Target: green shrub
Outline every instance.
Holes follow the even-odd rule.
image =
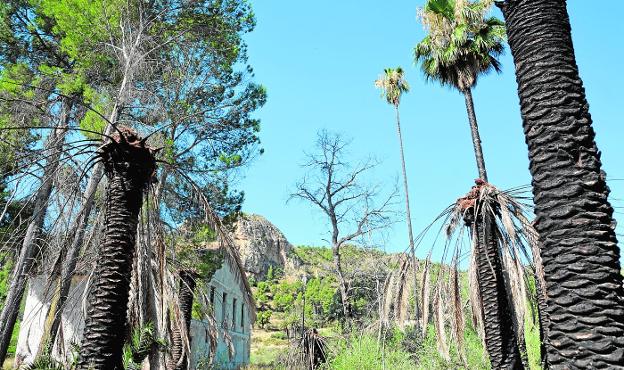
[[[263,328],[270,322],[270,319],[272,315],[272,311],[268,310],[264,310],[266,311],[259,311],[257,314],[257,322],[260,327]]]
[[[270,336],[270,338],[283,340],[287,340],[288,338],[285,332],[281,331],[273,333]]]
[[[335,357],[331,358],[327,366],[329,369],[342,370],[350,370],[354,369],[365,370],[376,370],[384,368],[398,370],[411,370],[417,367],[410,354],[398,347],[386,345],[384,346],[379,344],[376,338],[370,335],[365,335],[361,336],[353,336],[349,343],[343,342],[333,343],[337,347]]]

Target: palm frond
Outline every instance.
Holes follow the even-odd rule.
[[[439,353],[446,361],[450,361],[450,354],[445,327],[444,301],[442,297],[442,290],[438,284],[438,286],[435,291],[435,295],[433,303],[433,315],[434,325]],[[442,273],[442,270],[439,272]]]
[[[442,270],[449,268],[449,274],[439,273],[436,285],[434,293],[434,326],[441,327],[439,321],[443,315],[439,315],[440,307],[436,306],[439,295],[448,295],[450,318],[451,337],[456,344],[461,356],[463,356],[461,329],[465,324],[460,313],[463,307],[458,295],[459,288],[457,278],[458,271],[463,256],[469,256],[468,267],[468,291],[472,325],[481,339],[485,339],[484,324],[484,309],[477,275],[479,250],[476,246],[478,241],[475,226],[477,220],[486,218],[494,220],[494,233],[498,246],[506,289],[511,307],[513,323],[519,344],[524,342],[524,324],[528,322],[536,323],[532,309],[535,305],[536,295],[527,285],[535,276],[539,285],[543,282],[543,269],[539,256],[538,237],[527,216],[529,206],[522,195],[526,188],[522,187],[502,191],[488,183],[478,180],[476,185],[463,197],[459,198],[454,205],[444,210],[444,223],[440,229],[446,238],[442,255]],[[464,243],[464,230],[469,231],[470,239],[468,243]],[[453,258],[447,264],[443,263],[447,255]],[[423,302],[423,312],[427,308]],[[466,244],[470,248],[464,251]],[[423,280],[423,289],[427,288]],[[438,345],[443,349],[443,342]],[[442,333],[437,327],[436,332]]]
[[[414,48],[414,58],[428,80],[434,80],[462,91],[471,88],[476,84],[478,76],[493,71],[500,71],[500,64],[496,58],[504,52],[505,30],[504,23],[494,17],[485,17],[492,5],[492,1],[484,0],[474,2],[466,0],[428,0],[424,8],[419,11],[419,17],[428,35]]]
[[[429,318],[429,314],[431,289],[430,277],[429,276],[430,272],[430,268],[431,262],[430,261],[431,255],[430,253],[425,262],[421,277],[421,295],[422,315],[421,320],[422,336],[425,337],[426,335]]]

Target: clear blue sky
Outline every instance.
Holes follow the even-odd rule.
[[[268,103],[256,114],[262,121],[261,141],[266,152],[247,169],[238,187],[247,192],[243,211],[263,215],[280,228],[292,243],[321,245],[328,232],[325,220],[317,210],[304,203],[286,201],[296,182],[303,174],[299,166],[303,159],[303,152],[312,148],[318,129],[326,129],[342,133],[354,139],[351,151],[353,160],[372,155],[384,163],[375,174],[377,179],[392,185],[400,173],[399,152],[392,108],[381,99],[373,83],[384,67],[403,66],[412,91],[402,99],[401,112],[414,228],[416,234],[449,204],[470,189],[477,174],[463,98],[459,93],[424,81],[419,70],[412,62],[412,48],[425,35],[416,18],[416,10],[424,1],[382,1],[360,0],[297,2],[278,0],[252,1],[257,18],[257,29],[247,37],[250,61],[256,72],[256,80],[268,88]],[[624,136],[622,90],[624,83],[621,62],[624,58],[624,25],[621,21],[624,5],[623,1],[610,1],[608,7],[598,7],[588,0],[569,0],[568,4],[578,65],[584,81],[605,170],[611,179],[624,178]],[[502,58],[503,74],[483,76],[474,92],[474,96],[490,181],[501,189],[530,184],[527,151],[523,137],[512,58],[508,50]],[[388,251],[404,250],[408,243],[405,223],[399,223],[391,231],[386,244]],[[611,180],[612,202],[616,207],[624,205],[624,182]],[[417,254],[424,256],[427,248],[421,248]],[[622,224],[624,218],[616,214]]]

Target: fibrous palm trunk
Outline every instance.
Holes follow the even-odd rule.
[[[485,335],[485,341],[491,364],[493,369],[522,369],[523,365],[519,350],[513,322],[511,308],[504,279],[499,251],[498,241],[496,236],[495,221],[490,213],[478,211],[478,215],[475,219],[474,230],[476,234],[477,271],[478,283],[483,309],[483,319]]]
[[[187,337],[190,345],[190,330],[192,314],[192,309],[194,296],[194,292],[196,284],[194,272],[184,270],[180,272],[179,303],[180,313],[182,314],[183,322],[186,328]],[[172,350],[172,360],[168,367],[171,370],[185,370],[188,368],[187,353],[189,351],[184,351],[183,338],[179,328],[175,327],[173,331]]]
[[[548,324],[546,346],[550,368],[619,368],[624,366],[624,292],[620,270],[620,257],[612,216],[613,210],[608,201],[609,190],[602,169],[585,93],[576,62],[565,0],[509,0],[499,3],[506,20],[508,38],[514,60],[525,136],[528,147],[536,217],[535,227],[540,237],[541,256],[544,268]]]
[[[38,250],[37,246],[47,211],[49,198],[52,192],[54,180],[62,153],[67,124],[70,116],[71,104],[66,104],[63,108],[62,126],[52,132],[48,141],[47,149],[53,151],[46,161],[41,185],[35,194],[33,216],[28,226],[26,234],[21,247],[19,256],[16,262],[5,304],[0,315],[0,364],[4,362],[25,289],[28,275],[32,268]]]
[[[487,182],[488,178],[483,154],[480,136],[478,126],[471,89],[467,89],[463,91],[470,126],[471,134],[476,162],[480,178]]]
[[[143,192],[152,176],[155,169],[155,162],[152,150],[146,147],[131,130],[124,129],[123,135],[117,134],[114,140],[103,147],[100,152],[108,182],[106,198],[105,228],[102,245],[100,249],[93,282],[89,295],[86,322],[81,345],[78,369],[122,369],[122,350],[127,331],[126,324],[128,297],[139,212],[142,204]]]

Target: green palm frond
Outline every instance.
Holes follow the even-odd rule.
[[[500,72],[500,64],[497,59],[504,52],[504,44],[506,36],[504,23],[495,17],[487,17],[493,1],[485,0],[476,1],[462,0],[428,0],[420,15],[421,20],[429,34],[414,48],[414,61],[421,66],[426,79],[438,81],[443,85],[454,87],[462,91],[472,88],[476,84],[478,76],[493,71]]]
[[[400,67],[395,68],[388,68],[384,69],[384,74],[379,77],[375,82],[375,86],[381,90],[382,97],[385,97],[387,102],[395,106],[399,105],[402,94],[409,91],[409,86],[404,77],[404,70]]]

